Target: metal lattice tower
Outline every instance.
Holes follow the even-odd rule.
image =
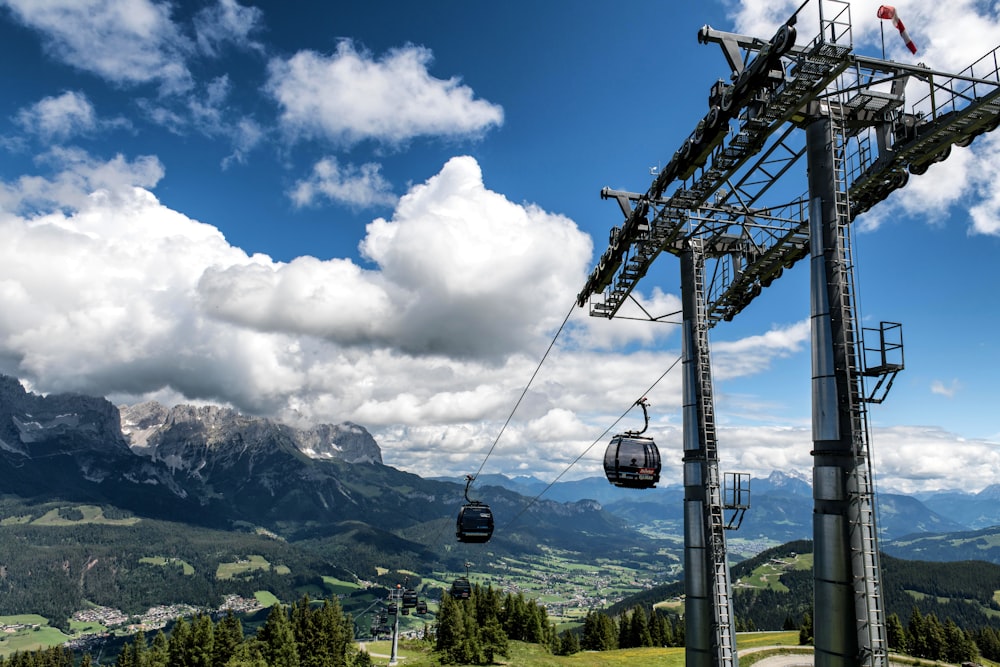
[[[683,310],[685,539],[687,667],[736,666],[731,591],[722,525],[708,333],[718,322],[731,320],[797,260],[810,256],[812,342],[815,644],[817,666],[887,665],[887,654],[866,404],[881,402],[903,364],[900,324],[881,323],[876,347],[866,345],[858,317],[850,222],[929,167],[1000,124],[1000,46],[958,74],[854,54],[849,4],[843,0],[811,0],[767,40],[702,28],[698,41],[719,44],[733,72],[729,84],[720,78],[709,90],[709,110],[644,193],[602,189],[602,198],[616,200],[624,216],[577,299],[594,316],[613,318],[662,251],[680,257]],[[810,40],[799,39],[799,15],[808,7],[818,10],[818,30]]]

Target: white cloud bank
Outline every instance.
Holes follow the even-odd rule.
[[[486,101],[475,99],[472,89],[461,84],[457,78],[443,80],[432,77],[428,70],[432,53],[426,48],[409,46],[391,50],[380,59],[373,59],[370,54],[358,51],[350,40],[340,41],[335,53],[326,55],[311,51],[301,51],[287,59],[275,58],[270,62],[267,89],[281,107],[280,121],[285,131],[294,138],[322,138],[338,144],[348,145],[370,139],[395,145],[418,136],[474,136],[503,122],[503,108]]]
[[[51,178],[25,177],[0,186],[0,311],[0,371],[22,378],[39,391],[77,391],[124,400],[157,399],[230,404],[246,412],[302,421],[357,421],[371,428],[384,448],[387,462],[425,475],[476,470],[575,299],[591,258],[591,241],[572,221],[529,204],[515,204],[485,186],[478,164],[470,157],[455,158],[400,199],[392,217],[372,220],[360,245],[369,266],[346,259],[301,257],[285,264],[232,247],[217,229],[163,206],[150,191],[164,174],[155,157],[99,162],[78,151],[59,151],[48,158],[64,168]],[[527,470],[554,476],[581,453],[676,361],[678,349],[641,349],[677,327],[594,319],[572,306],[567,334],[550,354],[489,464],[497,471]],[[720,353],[716,368],[721,377],[760,372],[774,359],[802,348],[801,324],[736,344],[733,355]],[[677,368],[650,391],[655,428],[677,429],[680,375]],[[676,296],[658,294],[646,300],[668,309],[676,305]],[[603,444],[591,452],[579,470],[595,470]],[[602,348],[610,339],[637,350],[609,352]],[[620,428],[636,427],[641,416],[629,412]]]

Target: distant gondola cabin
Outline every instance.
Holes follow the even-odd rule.
[[[412,589],[406,589],[402,594],[402,603],[404,608],[412,609],[416,607],[418,602],[418,597],[416,592]]]
[[[489,541],[494,529],[494,521],[492,512],[487,504],[478,501],[472,501],[461,508],[457,518],[456,535],[459,542],[470,543],[484,543]]]
[[[450,593],[450,597],[457,599],[469,599],[471,596],[471,585],[468,579],[464,577],[460,577],[453,582]]]
[[[613,437],[607,448],[604,459],[604,467],[607,478],[613,484],[620,487],[642,489],[653,488],[660,480],[661,462],[659,452],[652,438],[626,434]]]

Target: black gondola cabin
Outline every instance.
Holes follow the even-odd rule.
[[[412,589],[405,589],[402,594],[402,603],[404,608],[416,608],[418,601],[418,594]]]
[[[604,459],[604,467],[607,478],[613,484],[619,487],[641,489],[653,488],[660,479],[661,463],[659,452],[652,438],[643,437],[630,434],[620,434],[613,437],[607,448]]]
[[[487,504],[477,501],[472,501],[461,508],[457,518],[456,533],[459,542],[472,543],[484,543],[489,541],[494,529],[494,521],[492,512]]]
[[[450,593],[451,597],[457,599],[469,599],[471,595],[471,585],[468,579],[464,577],[460,577],[453,582]]]

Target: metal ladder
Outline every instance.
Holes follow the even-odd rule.
[[[843,332],[836,344],[842,346],[847,367],[853,446],[854,463],[847,490],[850,507],[848,516],[851,550],[851,565],[854,584],[859,656],[859,664],[868,667],[886,667],[888,660],[874,502],[872,463],[868,448],[868,422],[862,370],[862,356],[863,344],[857,324],[858,320],[857,304],[854,298],[854,267],[850,234],[850,204],[845,159],[847,151],[847,137],[840,122],[841,110],[834,107],[831,114],[833,121],[833,142],[831,146],[836,184],[836,209],[839,259],[836,269],[841,287],[837,307],[841,309]]]
[[[707,556],[712,561],[706,564],[711,572],[714,641],[716,652],[716,664],[720,667],[734,667],[738,665],[734,643],[734,616],[732,612],[731,583],[728,565],[725,532],[725,522],[719,470],[709,345],[705,285],[704,257],[701,239],[692,239],[691,243],[697,257],[695,273],[696,305],[697,312],[694,335],[699,362],[699,395],[702,430],[705,440],[705,530],[708,543]]]

